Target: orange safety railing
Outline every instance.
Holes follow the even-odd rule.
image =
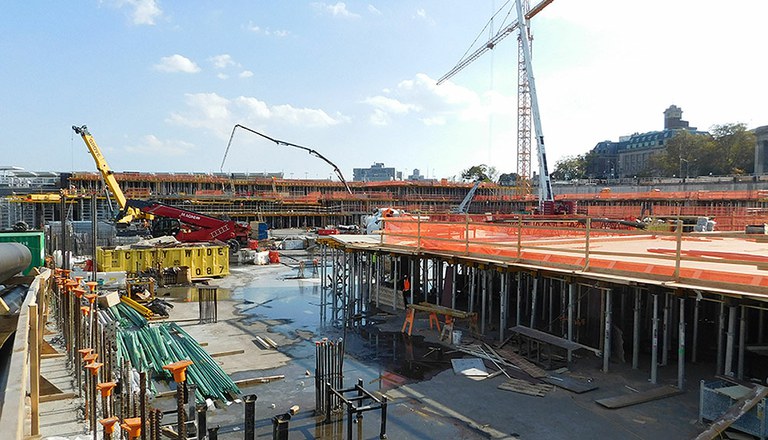
[[[676,231],[617,230],[592,228],[590,222],[583,228],[564,227],[556,223],[549,225],[525,221],[521,218],[515,223],[501,224],[474,222],[467,216],[464,222],[439,222],[405,217],[386,219],[381,241],[383,246],[402,247],[419,252],[438,252],[508,264],[519,263],[581,272],[602,273],[640,279],[678,283],[693,287],[725,289],[742,292],[746,295],[768,297],[768,276],[754,266],[768,260],[768,253],[758,246],[744,247],[754,241],[744,234],[718,235],[694,235],[683,233],[681,220]],[[715,259],[710,248],[712,242],[717,242],[720,250],[727,243],[734,252],[714,252],[722,258]]]

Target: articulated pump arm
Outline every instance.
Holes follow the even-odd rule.
[[[288,146],[298,148],[306,151],[310,154],[328,163],[334,170],[337,176],[345,187],[349,194],[353,194],[343,175],[339,168],[332,162],[324,156],[315,150],[307,147],[291,143],[276,139],[237,123],[233,128],[221,165],[220,170],[222,170],[236,130],[238,127],[264,138],[277,144],[277,145]]]
[[[97,168],[101,174],[105,184],[116,200],[121,211],[118,221],[122,223],[128,223],[135,218],[147,218],[138,210],[127,206],[127,200],[120,187],[114,175],[114,173],[109,167],[95,140],[89,132],[86,125],[79,126],[72,126],[74,131],[81,136],[94,160]]]

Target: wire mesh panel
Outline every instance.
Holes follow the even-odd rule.
[[[198,287],[199,320],[200,324],[214,323],[217,322],[217,305],[218,289],[214,287]]]

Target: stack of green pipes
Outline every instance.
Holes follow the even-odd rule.
[[[196,400],[201,403],[207,398],[228,401],[241,393],[238,387],[211,357],[200,347],[199,343],[175,323],[163,323],[150,325],[144,317],[127,305],[121,303],[108,309],[109,317],[119,323],[117,342],[117,358],[120,365],[125,358],[130,361],[131,366],[138,371],[148,371],[154,379],[173,380],[170,372],[162,369],[163,366],[183,359],[192,360],[193,364],[187,368],[187,380],[196,385]],[[152,382],[149,388],[156,393],[156,389]]]

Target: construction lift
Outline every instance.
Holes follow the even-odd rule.
[[[154,201],[127,199],[119,186],[113,172],[109,167],[97,144],[85,125],[79,127],[73,126],[73,130],[82,137],[95,161],[107,187],[115,198],[121,210],[116,220],[120,224],[127,224],[136,219],[151,220],[152,224],[150,231],[154,237],[171,235],[181,242],[211,242],[218,241],[225,242],[230,248],[230,253],[237,253],[242,247],[247,246],[250,235],[250,226],[240,224],[234,221],[216,218],[192,211],[175,207]]]

